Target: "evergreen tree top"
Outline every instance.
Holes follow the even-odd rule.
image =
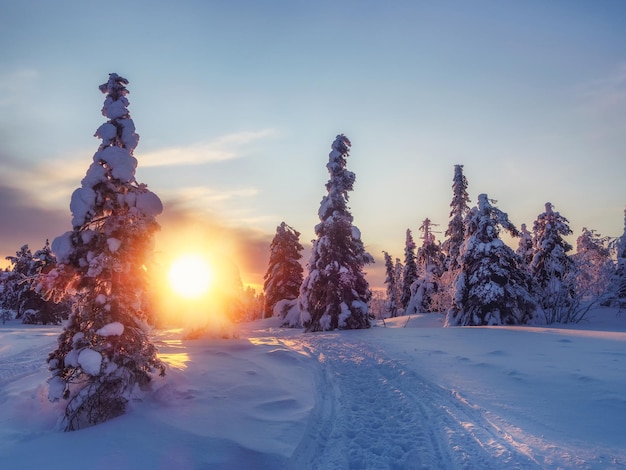
[[[555,245],[560,245],[565,252],[572,250],[572,246],[561,237],[573,234],[569,226],[569,221],[557,211],[553,210],[554,206],[549,201],[545,205],[545,212],[538,215],[533,226],[533,231],[535,243],[537,249],[551,251]]]
[[[99,86],[100,91],[104,94],[110,95],[113,100],[117,100],[122,97],[129,93],[125,86],[130,82],[116,73],[109,73],[109,79],[106,83]]]
[[[405,248],[405,255],[409,253],[414,251],[416,247],[416,245],[413,238],[412,233],[410,229],[406,229]]]
[[[478,205],[470,213],[468,217],[467,231],[468,235],[477,235],[481,241],[488,241],[499,237],[499,227],[501,227],[511,235],[515,237],[519,236],[519,232],[514,225],[510,221],[507,214],[491,204],[496,200],[490,200],[486,194],[480,194],[478,197]]]
[[[349,197],[348,193],[353,190],[353,187],[356,177],[354,173],[346,169],[347,159],[351,145],[350,141],[345,135],[341,134],[336,137],[331,147],[332,149],[329,155],[329,161],[326,166],[330,174],[330,178],[326,185],[328,193],[323,199],[318,212],[319,218],[323,221],[337,212],[341,213],[345,216],[351,217],[348,211],[347,204]]]
[[[467,191],[468,183],[466,178],[463,173],[463,165],[457,164],[454,167],[454,173],[452,189],[453,189],[453,198],[450,205],[452,209],[450,213],[450,217],[462,217],[469,212],[469,197]]]

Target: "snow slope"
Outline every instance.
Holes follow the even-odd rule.
[[[163,357],[170,365],[166,379],[156,379],[152,392],[133,402],[128,414],[98,426],[72,433],[53,431],[60,405],[47,402],[45,355],[53,349],[59,328],[24,326],[15,322],[0,327],[0,468],[7,469],[203,469],[398,469],[564,468],[585,469],[626,468],[626,314],[609,309],[596,309],[588,323],[566,328],[495,327],[441,328],[443,317],[433,314],[399,318],[369,330],[305,334],[298,330],[280,330],[273,319],[241,325],[239,339],[204,339],[180,341],[180,330],[159,331],[155,339]]]

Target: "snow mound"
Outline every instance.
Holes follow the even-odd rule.
[[[90,375],[99,375],[102,362],[102,357],[100,353],[91,349],[87,348],[82,350],[78,354],[78,363],[84,372]]]
[[[115,322],[108,324],[101,328],[96,331],[96,334],[102,336],[121,336],[124,331],[124,325],[119,322]]]

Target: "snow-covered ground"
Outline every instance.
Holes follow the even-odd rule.
[[[274,319],[240,325],[238,339],[204,339],[181,341],[180,330],[159,331],[155,339],[165,360],[170,364],[166,379],[156,379],[153,392],[131,403],[128,414],[101,425],[71,433],[53,431],[60,405],[47,402],[45,355],[54,348],[59,327],[32,327],[13,322],[0,327],[0,468],[8,470],[40,468],[51,469],[405,469],[560,468],[589,469],[626,468],[626,314],[613,309],[596,309],[585,324],[556,328],[508,327],[441,328],[442,316],[432,314],[394,319],[369,330],[309,334],[278,328]]]

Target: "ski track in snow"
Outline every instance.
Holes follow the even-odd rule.
[[[292,341],[285,341],[285,345],[294,349],[303,349],[319,362],[318,395],[320,399],[312,413],[306,434],[292,457],[293,468],[320,469],[374,469],[378,470],[449,469],[533,469],[542,467],[525,450],[524,444],[517,442],[489,420],[484,411],[470,403],[453,390],[447,390],[428,381],[396,360],[391,359],[371,345],[345,334],[318,334],[298,337],[301,347],[296,347]]]
[[[43,369],[47,369],[47,358],[49,353],[54,350],[56,339],[44,345],[28,349],[9,356],[0,358],[0,386],[19,379],[39,372]]]

